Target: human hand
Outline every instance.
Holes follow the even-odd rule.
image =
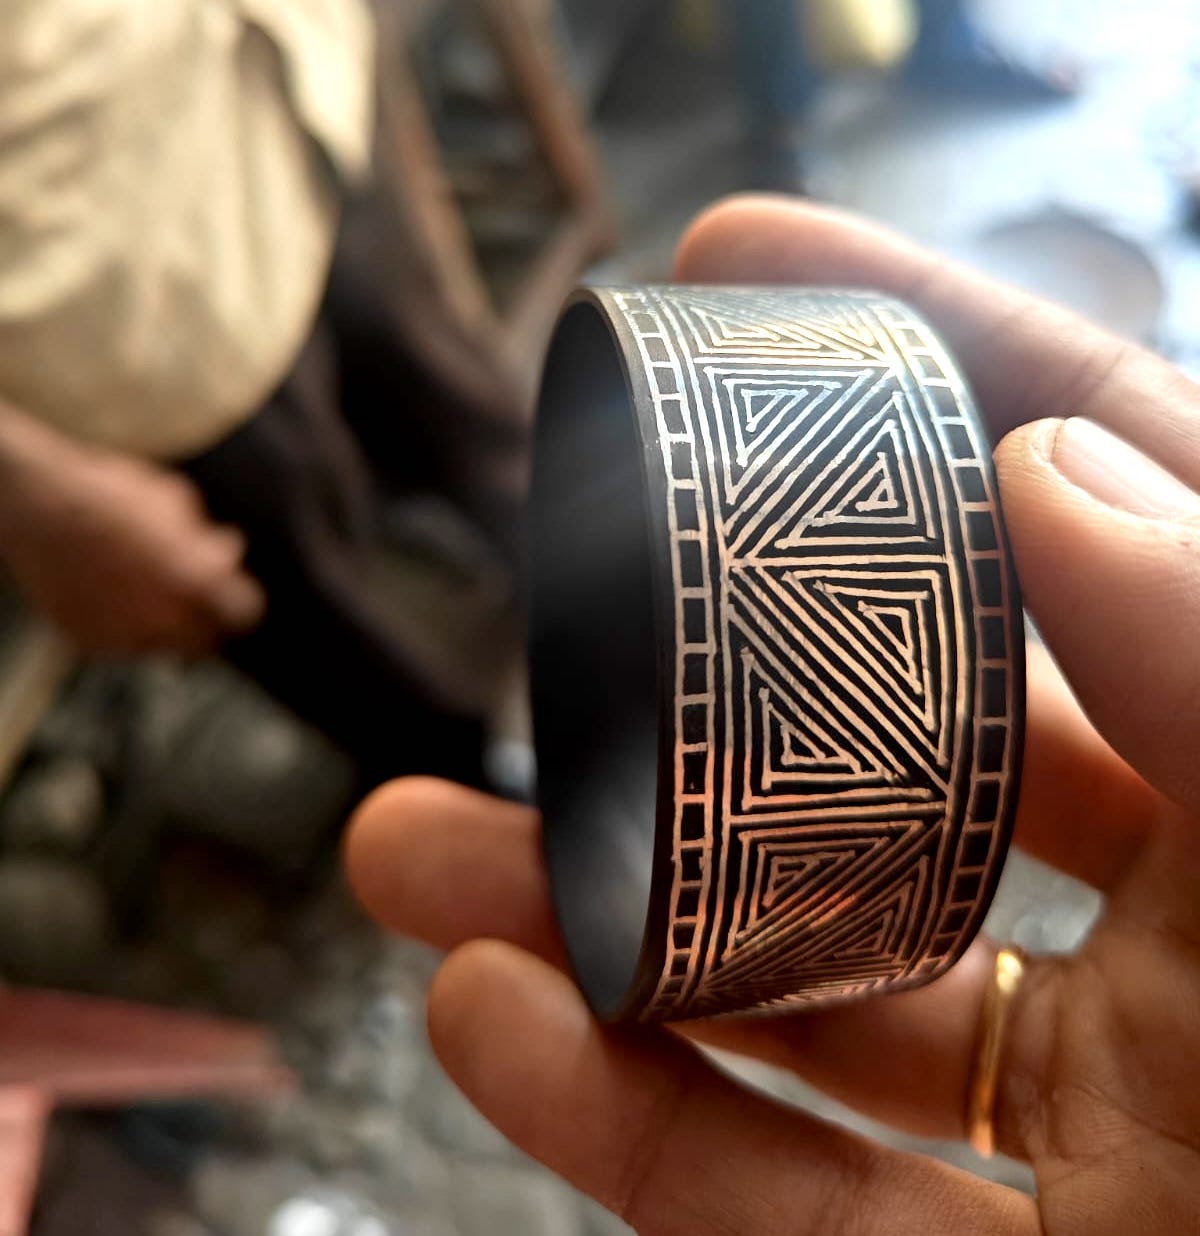
[[[429,1026],[435,1050],[462,1091],[514,1142],[650,1236],[1006,1233],[1021,1236],[1165,1236],[1200,1230],[1200,764],[1193,751],[1200,720],[1200,390],[1168,365],[1061,310],[999,285],[847,215],[783,201],[744,199],[716,207],[693,226],[681,246],[676,273],[681,282],[787,283],[873,287],[905,299],[933,321],[968,374],[994,437],[1002,497],[1025,600],[1069,683],[1041,649],[1030,649],[1025,767],[1015,832],[1018,845],[1108,894],[1106,911],[1077,955],[1034,959],[1017,991],[1002,1061],[994,1125],[998,1149],[1031,1164],[1038,1182],[1032,1198],[921,1156],[896,1151],[748,1092],[709,1065],[686,1040],[691,1037],[783,1065],[864,1114],[920,1135],[962,1137],[982,999],[991,979],[995,946],[981,939],[946,976],[925,988],[824,1010],[654,1028],[600,1028],[566,977],[532,811],[429,780],[395,782],[363,806],[347,839],[348,874],[361,900],[383,925],[453,951],[429,991]]]
[[[217,525],[208,518],[198,491],[186,478],[163,467],[77,444],[4,408],[0,436],[4,462],[0,510],[0,558],[29,602],[57,625],[85,652],[122,654],[165,649],[196,655],[214,648],[224,636],[251,629],[261,618],[265,604],[262,590],[243,568],[244,538],[236,529]]]

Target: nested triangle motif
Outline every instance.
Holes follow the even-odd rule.
[[[865,957],[872,958],[893,955],[897,947],[897,938],[906,923],[914,894],[914,884],[907,881],[891,892],[890,900],[876,907],[877,918],[867,918],[858,931],[851,933],[840,942],[834,954],[835,958],[850,960]]]
[[[735,379],[724,380],[733,414],[736,465],[745,470],[757,452],[773,450],[781,435],[811,409],[813,394],[828,394],[826,385],[781,388],[773,385],[757,386]]]
[[[800,500],[777,543],[780,548],[797,548],[808,541],[828,536],[864,535],[893,536],[897,530],[920,531],[928,526],[928,515],[920,480],[914,475],[908,453],[901,441],[903,426],[889,410],[869,434],[851,442],[825,469]]]
[[[932,652],[937,620],[937,599],[932,582],[914,576],[900,587],[881,588],[862,582],[849,582],[833,578],[817,581],[814,589],[838,605],[840,613],[874,656],[876,665],[906,689],[905,693],[922,706],[933,706]]]
[[[783,899],[793,896],[812,886],[813,882],[822,879],[828,869],[845,860],[845,855],[824,850],[816,853],[798,855],[783,853],[772,856],[768,864],[767,876],[760,903],[763,909],[770,909]]]
[[[939,758],[944,758],[944,668],[937,663],[936,650],[944,650],[946,637],[937,633],[940,607],[936,577],[913,576],[898,586],[894,581],[890,587],[871,586],[870,582],[852,582],[837,578],[818,580],[813,589],[833,603],[849,634],[861,642],[881,682],[889,683],[897,699],[907,704],[930,738],[936,740]]]
[[[816,355],[828,354],[841,358],[848,356],[845,348],[835,348],[830,341],[796,321],[764,323],[735,320],[696,305],[692,310],[706,337],[706,351],[720,355],[730,355],[740,352],[760,355],[765,358],[784,347],[793,354],[798,348]],[[852,349],[852,354],[861,354],[861,348]]]
[[[866,571],[829,575],[825,569],[781,571],[779,585],[813,633],[839,650],[839,656],[884,703],[897,724],[905,716],[921,737],[921,750],[936,768],[945,769],[949,756],[950,657],[953,653],[953,633],[941,630],[944,599],[937,570],[913,571],[911,575],[878,582]]]
[[[882,646],[887,647],[895,654],[895,663],[903,678],[915,691],[923,695],[928,693],[927,670],[928,635],[921,610],[913,605],[872,603],[864,598],[859,598],[857,609],[880,636]]]
[[[859,496],[854,504],[854,509],[859,513],[887,512],[894,513],[900,505],[895,484],[895,479],[887,465],[887,457],[881,452],[877,457],[877,476],[867,478],[875,480],[874,488],[867,492],[867,487],[858,492],[866,496]]]
[[[881,517],[912,522],[912,489],[903,473],[897,478],[897,451],[876,450],[874,458],[861,461],[866,464],[857,474],[849,476],[840,490],[831,492],[819,510],[811,515],[808,522],[813,526],[825,526],[835,523],[858,522],[874,522]],[[883,432],[894,444],[895,426],[889,426]]]
[[[860,610],[869,616],[882,632],[893,641],[898,650],[909,657],[913,644],[911,614],[903,608],[880,605],[869,605],[863,600],[859,606]]]
[[[771,692],[765,687],[760,689],[759,696],[764,715],[763,732],[769,735],[776,731],[782,739],[781,762],[784,768],[811,773],[817,772],[846,775],[861,775],[862,767],[859,758],[851,754],[816,721],[811,717],[805,717],[802,723],[794,723],[787,720],[772,701]]]
[[[827,329],[833,330],[846,339],[861,346],[867,350],[878,350],[878,333],[876,329],[847,313],[836,313],[827,311],[822,314],[822,325]]]
[[[693,310],[698,320],[705,325],[712,350],[727,350],[732,346],[750,343],[773,345],[781,342],[781,336],[767,325],[736,321],[711,311],[697,307]]]
[[[876,788],[898,796],[945,792],[953,745],[954,631],[943,631],[945,601],[939,567],[911,568],[907,576],[879,574],[867,568],[833,572],[830,566],[803,568],[766,563],[734,569],[729,593],[739,628],[755,654],[743,650],[741,658],[770,690],[769,706],[757,695],[738,690],[748,722],[746,794],[742,809],[762,809],[771,795],[838,795]],[[771,646],[771,630],[804,652],[796,657],[782,656]],[[882,630],[859,603],[902,612],[884,615]],[[899,643],[889,624],[898,619],[912,631],[910,643]]]
[[[762,425],[764,419],[783,405],[789,408],[794,407],[799,397],[796,391],[771,389],[763,390],[744,389],[740,392],[743,409],[742,426],[747,437],[756,434]]]
[[[756,839],[750,842],[757,860],[757,870],[746,915],[746,926],[752,928],[769,911],[775,917],[800,913],[812,909],[852,881],[868,862],[883,853],[894,839],[892,832],[885,827],[874,834],[850,838],[805,837],[799,828],[795,838],[772,841]]]
[[[717,984],[763,977],[767,971],[792,972],[810,979],[827,965],[873,957],[881,963],[903,959],[912,946],[929,872],[928,845],[937,832],[926,819],[882,823],[869,833],[852,838],[814,838],[806,842],[799,827],[796,839],[747,838],[759,876],[745,892],[748,896],[734,942],[714,980]],[[779,875],[772,869],[780,858],[786,865]],[[817,861],[804,863],[805,849]],[[746,948],[751,941],[759,941],[763,948]],[[776,890],[768,905],[767,893]]]
[[[864,324],[844,315],[835,318],[802,296],[795,296],[790,312],[780,310],[764,298],[760,308],[752,304],[741,312],[697,290],[679,292],[678,301],[690,322],[698,352],[713,355],[757,355],[766,358],[781,351],[792,357],[799,351],[810,355],[813,359],[852,360],[869,363],[890,365],[894,362],[881,348],[877,334]]]
[[[894,784],[900,771],[898,763],[866,748],[835,707],[806,690],[797,679],[789,690],[746,649],[741,657],[744,674],[744,716],[746,724],[744,767],[746,802],[769,794],[783,784],[825,790]]]
[[[757,367],[753,372],[731,371],[727,365],[706,364],[700,367],[706,381],[712,419],[721,443],[720,459],[721,497],[730,511],[755,507],[754,494],[768,491],[780,469],[792,469],[810,439],[860,379],[835,372],[809,379],[773,373],[770,366]]]

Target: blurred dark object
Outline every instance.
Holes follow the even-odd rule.
[[[565,43],[577,94],[585,104],[596,106],[609,89],[615,74],[634,40],[652,37],[654,26],[660,19],[665,0],[604,0],[604,4],[592,0],[559,0]]]
[[[804,53],[797,0],[724,0],[725,34],[731,46],[747,141],[746,183],[749,188],[796,193],[805,193],[808,156],[808,113],[822,85],[823,75]]]
[[[243,1023],[55,992],[0,990],[0,1230],[7,1236],[19,1236],[26,1231],[50,1111],[55,1107],[118,1107],[134,1100],[197,1095],[263,1097],[292,1089],[295,1082],[267,1032]]]
[[[184,1183],[188,1174],[222,1137],[228,1136],[230,1122],[228,1112],[212,1104],[201,1101],[176,1101],[138,1103],[116,1113],[114,1121],[118,1138],[134,1160],[148,1170],[173,1181]]]
[[[908,80],[919,89],[968,97],[1038,101],[1067,97],[1079,87],[1078,75],[1069,64],[1029,65],[997,47],[963,0],[724,0],[725,35],[731,50],[744,115],[748,162],[746,176],[750,187],[796,193],[807,191],[811,158],[811,110],[829,79],[853,71],[885,72],[905,64]]]
[[[101,883],[83,866],[51,858],[20,855],[6,858],[0,865],[0,973],[17,981],[74,985],[88,978],[109,948],[113,936],[109,908]]]
[[[293,878],[297,860],[312,861],[314,839],[294,827],[328,838],[331,824],[343,814],[350,775],[344,756],[307,730],[252,687],[219,665],[174,671],[164,662],[87,667],[77,674],[23,747],[24,759],[0,808],[0,973],[4,980],[94,988],[121,981],[120,937],[166,885],[158,876],[163,846],[181,833],[209,832],[228,850],[266,861],[271,846]],[[0,987],[0,1232],[24,1233],[49,1116],[54,1107],[118,1107],[144,1100],[269,1096],[294,1086],[269,1033],[255,1025],[63,992]],[[144,1155],[174,1155],[181,1171],[217,1115],[205,1105],[134,1110],[125,1131]],[[194,857],[188,864],[187,885],[198,892],[210,921],[224,926],[247,915]],[[196,972],[175,959],[167,977],[197,1001]],[[131,1202],[120,1184],[105,1176],[103,1210],[118,1213]],[[239,750],[213,759],[212,725]],[[216,802],[196,784],[201,767],[205,785],[223,787]],[[307,796],[302,804],[285,796],[302,782]],[[192,930],[196,950],[203,946],[203,932]],[[266,1000],[272,994],[262,977],[257,984]],[[125,979],[137,987],[137,965]],[[279,748],[271,759],[263,743]]]
[[[368,787],[409,771],[436,774],[474,785],[482,782],[483,723],[477,715],[458,714],[442,696],[421,659],[397,631],[394,615],[373,594],[370,580],[372,496],[367,464],[342,420],[319,336],[265,409],[225,441],[185,465],[186,473],[201,486],[213,516],[247,532],[247,567],[263,585],[270,601],[265,619],[252,633],[226,643],[222,654],[305,720],[323,731],[354,756]],[[275,477],[270,486],[254,483],[260,476]],[[392,390],[392,400],[406,399],[406,392]],[[398,419],[409,425],[416,411]]]
[[[304,725],[245,678],[216,661],[185,668],[162,659],[82,668],[39,727],[0,804],[0,975],[38,984],[95,987],[97,959],[108,956],[117,939],[141,933],[163,891],[162,863],[179,846],[205,846],[268,887],[290,896],[333,863],[329,852],[357,794],[356,771],[347,756],[316,730]],[[204,886],[205,863],[194,857],[189,878],[220,907],[228,878]]]
[[[1196,164],[1186,167],[1179,175],[1183,199],[1182,219],[1184,227],[1194,236],[1200,236],[1200,159]]]
[[[183,1189],[175,1180],[144,1170],[113,1134],[113,1119],[106,1114],[72,1111],[56,1113],[48,1131],[33,1221],[30,1227],[31,1236],[81,1236],[81,1232],[145,1236],[219,1236],[201,1225],[186,1225],[178,1220]],[[89,1226],[81,1229],[81,1216],[86,1216]]]
[[[384,238],[370,225],[371,201],[350,205],[342,249],[366,260],[358,266],[363,286],[336,288],[340,302],[358,292],[405,340],[415,359],[453,400],[499,427],[527,427],[541,351],[560,302],[583,268],[612,244],[615,232],[599,166],[555,33],[553,8],[542,0],[422,0],[421,4],[378,0],[381,87],[376,186],[369,197],[383,200],[399,221]]]
[[[182,717],[159,772],[163,810],[170,830],[228,846],[250,856],[280,875],[295,877],[308,868],[318,851],[349,812],[356,788],[355,770],[345,755],[315,730],[297,724],[265,696],[247,689],[239,679],[215,669],[193,682],[187,714]]]
[[[270,603],[262,626],[222,649],[229,660],[355,756],[367,787],[406,772],[430,773],[473,784],[483,783],[486,722],[516,622],[532,396],[540,353],[558,305],[584,266],[612,242],[612,222],[587,124],[568,83],[569,70],[556,40],[557,10],[535,0],[473,0],[414,3],[377,0],[380,29],[379,114],[373,180],[348,199],[321,316],[304,355],[266,408],[238,431],[185,466],[216,517],[248,533],[247,567],[264,584]],[[439,503],[432,537],[396,536],[397,513],[426,508]]]
[[[63,754],[36,765],[22,776],[0,809],[0,842],[6,850],[37,854],[43,853],[75,855],[84,851],[100,830],[105,808],[105,790],[97,769],[88,758],[75,754]]]
[[[341,410],[364,449],[374,474],[392,497],[446,497],[482,531],[513,572],[521,567],[532,398],[540,356],[559,303],[584,267],[613,243],[614,229],[597,158],[557,40],[556,9],[540,0],[376,0],[380,28],[379,111],[373,182],[347,201],[324,310],[337,346]]]
[[[5,783],[24,754],[28,742],[49,709],[71,665],[72,657],[62,640],[43,623],[33,617],[5,579],[0,575],[0,786]]]

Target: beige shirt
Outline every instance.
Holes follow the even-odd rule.
[[[373,27],[364,0],[0,0],[0,396],[80,438],[155,457],[180,457],[214,444],[252,414],[286,373],[313,324],[335,235],[339,178],[353,179],[367,169],[373,104]]]

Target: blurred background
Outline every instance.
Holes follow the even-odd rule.
[[[0,1231],[52,1236],[600,1236],[625,1229],[508,1147],[444,1081],[424,1042],[422,993],[437,960],[415,944],[382,938],[355,910],[338,876],[337,835],[358,795],[394,774],[433,771],[524,799],[534,786],[521,650],[522,506],[537,365],[559,304],[574,281],[663,281],[687,219],[720,194],[759,188],[849,206],[1085,313],[1200,373],[1200,9],[1183,0],[445,0],[163,1],[153,22],[137,0],[109,0],[109,17],[76,0],[49,0],[0,13],[0,744]],[[1007,868],[992,930],[1035,948],[1070,948],[1097,912],[1092,894],[1019,858]],[[790,1080],[756,1069],[748,1080],[846,1118]],[[950,1158],[1022,1186],[1022,1168],[938,1146]]]

